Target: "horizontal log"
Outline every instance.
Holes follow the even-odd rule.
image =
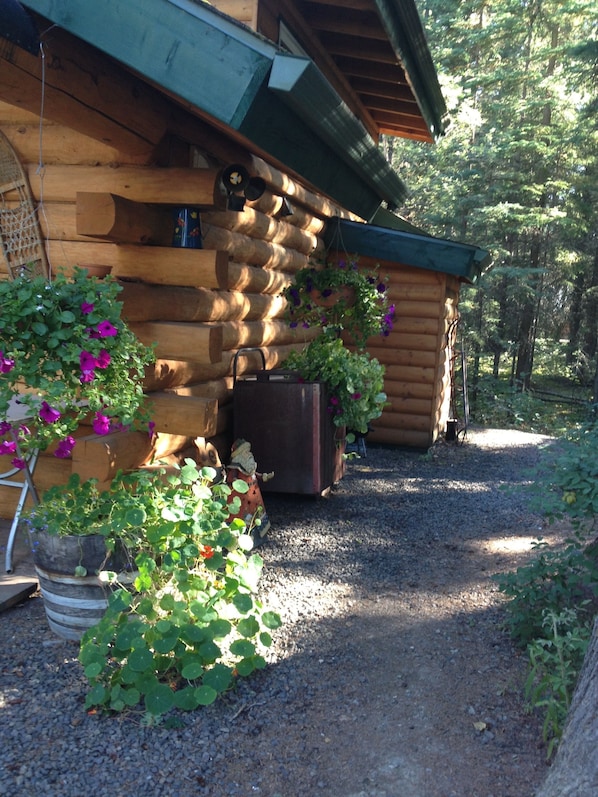
[[[385,366],[385,377],[387,381],[391,381],[413,383],[427,385],[437,385],[438,381],[443,377],[445,370],[441,364],[432,367],[410,366],[392,364]]]
[[[279,295],[285,287],[293,281],[292,275],[268,269],[258,268],[244,264],[229,262],[228,267],[228,289],[233,290],[272,295]]]
[[[402,264],[400,260],[394,261],[389,261],[362,255],[359,258],[359,266],[365,268],[378,268],[381,276],[383,276],[388,272],[391,284],[396,286],[404,284],[411,285],[436,285],[441,287],[444,294],[447,281],[447,275],[443,273]],[[342,254],[338,256],[346,257],[346,255]]]
[[[388,394],[388,405],[385,409],[385,412],[392,412],[404,414],[424,416],[429,419],[432,413],[432,407],[433,403],[431,399],[425,399],[413,398],[402,396],[393,396]]]
[[[178,206],[196,206],[223,209],[226,205],[226,194],[219,178],[218,170],[206,169],[130,166],[103,166],[49,165],[44,168],[43,188],[44,198],[50,201],[75,202],[77,193],[87,191],[113,193],[136,202]],[[40,199],[41,182],[37,170],[37,165],[28,165],[27,170],[32,192],[36,200]]]
[[[155,364],[147,368],[144,383],[144,390],[148,392],[183,386],[221,378],[232,375],[234,352],[230,351],[224,351],[221,363],[211,365],[172,359],[158,359]],[[282,364],[292,351],[299,350],[302,346],[294,345],[270,347],[263,349],[268,369],[275,368]],[[262,369],[262,363],[260,355],[255,352],[250,352],[238,360],[238,375],[245,373],[254,373]]]
[[[323,229],[326,223],[324,219],[314,215],[308,210],[302,207],[293,201],[292,197],[283,197],[282,195],[266,190],[262,196],[257,200],[248,202],[246,206],[272,217],[277,218],[284,206],[286,212],[290,210],[290,214],[283,217],[286,223],[304,231],[313,234],[317,236]]]
[[[100,163],[113,163],[122,158],[122,154],[116,149],[66,126],[45,123],[42,128],[43,154],[44,164],[81,165],[95,166]],[[39,119],[30,114],[33,122],[15,121],[12,125],[2,109],[0,109],[0,119],[2,119],[2,130],[15,149],[21,163],[35,163],[39,162],[40,132]],[[144,163],[147,156],[147,151],[136,160],[140,164]],[[25,115],[26,111],[20,111],[14,116]],[[135,157],[129,157],[129,162],[135,163]]]
[[[229,231],[216,226],[203,224],[202,229],[204,246],[207,248],[227,251],[231,257],[233,261],[270,269],[275,269],[294,273],[309,264],[309,257],[297,251],[278,244],[260,240],[238,233]]]
[[[393,356],[395,351],[399,349],[408,350],[418,350],[430,352],[437,351],[438,347],[438,335],[410,334],[399,334],[392,333],[387,337],[378,336],[368,344],[368,349],[373,356],[385,363],[390,363],[394,362]]]
[[[232,17],[238,21],[251,25],[253,24],[254,30],[257,23],[257,12],[258,4],[257,0],[214,0],[212,5],[220,11]]]
[[[178,284],[183,286],[226,289],[227,285],[228,257],[226,253],[207,250],[146,246],[118,245],[111,243],[80,242],[50,240],[49,245],[49,259],[55,271],[63,269],[68,273],[74,265],[106,265],[111,267],[113,275],[118,278],[141,279],[148,283],[161,284]]]
[[[85,93],[84,83],[93,84],[95,89],[95,100],[105,97],[104,103],[116,106],[115,95],[127,78],[127,73],[120,69],[116,78],[112,79],[106,74],[111,71],[105,56],[94,76],[82,65],[81,52],[75,55],[78,39],[71,38],[69,48],[62,52],[56,49],[56,62],[61,66],[47,71],[43,83],[41,73],[42,63],[52,63],[54,42],[44,41],[44,59],[32,55],[19,48],[11,48],[11,60],[1,59],[0,70],[3,96],[18,106],[38,115],[42,90],[45,99],[44,108],[45,117],[71,128],[76,118],[76,129],[95,139],[111,145],[121,153],[125,153],[128,161],[149,162],[153,156],[156,145],[161,138],[160,129],[165,127],[165,118],[159,123],[155,116],[151,127],[145,118],[148,108],[139,95],[139,87],[143,91],[144,84],[137,78],[136,97],[129,98],[126,118],[129,124],[122,124],[109,115],[98,111],[98,104],[90,105],[90,95],[86,93],[85,102],[80,102],[74,95],[73,89],[80,94]],[[106,86],[98,93],[97,78],[99,74]],[[130,109],[133,102],[139,113],[139,118],[131,114]],[[79,46],[89,53],[93,49],[79,40]],[[136,133],[131,128],[132,119],[141,126]],[[68,74],[73,82],[63,82],[61,77]],[[52,37],[61,35],[55,26]],[[69,58],[64,59],[64,52],[69,52]],[[148,141],[150,133],[156,140]],[[54,79],[59,76],[58,86]]]
[[[127,432],[118,432],[102,436],[93,434],[79,439],[73,450],[72,457],[73,461],[72,468],[73,472],[78,474],[82,480],[95,478],[102,482],[111,480],[116,474],[118,470],[129,470],[137,468],[149,457],[152,450],[152,443],[148,433],[129,431]]]
[[[218,403],[216,399],[209,399],[192,396],[183,396],[165,392],[152,393],[147,396],[147,408],[158,432],[165,432],[172,435],[187,435],[191,437],[203,436],[208,437],[216,433],[216,425],[218,409]]]
[[[214,364],[222,361],[223,330],[221,325],[195,324],[189,324],[174,322],[141,322],[130,324],[130,328],[145,345],[151,345],[156,344],[156,358],[170,358],[205,364]]]
[[[222,322],[220,325],[223,331],[223,341],[222,345],[224,350],[237,349],[247,347],[264,347],[272,345],[283,345],[295,343],[302,344],[315,338],[320,334],[320,328],[300,329],[291,328],[286,320],[266,320],[264,321],[238,321]]]
[[[392,332],[390,334],[391,341],[398,342],[402,335],[408,334],[413,335],[430,335],[437,336],[438,332],[441,327],[441,319],[438,318],[438,312],[433,317],[414,317],[397,315],[393,322]]]
[[[291,203],[299,205],[310,211],[316,216],[329,220],[337,216],[357,220],[358,218],[340,206],[321,195],[310,191],[276,168],[257,156],[250,156],[249,172],[262,178],[274,193],[287,197]]]
[[[389,397],[397,396],[408,398],[432,400],[436,387],[434,383],[424,383],[400,381],[391,379],[385,374],[384,387],[385,391]]]
[[[417,415],[408,413],[396,412],[385,410],[380,420],[386,428],[407,430],[412,431],[427,432],[428,434],[431,424],[431,419],[427,416]]]
[[[427,449],[433,442],[432,435],[428,432],[389,428],[382,426],[377,426],[375,420],[372,424],[373,429],[368,436],[368,440],[375,444],[381,444],[410,447],[421,449]]]
[[[392,364],[397,365],[413,366],[418,367],[436,367],[439,359],[438,355],[436,351],[421,351],[397,349],[393,353],[393,357]]]
[[[77,234],[110,240],[118,243],[171,245],[173,234],[173,218],[171,209],[133,201],[112,193],[104,192],[76,192],[76,226]]]
[[[3,131],[5,123],[9,127],[12,125],[26,125],[39,126],[39,117],[37,113],[34,113],[6,101],[0,100],[0,117],[3,121]],[[44,122],[44,126],[50,126],[50,122]],[[37,127],[38,131],[39,134],[39,127]],[[39,149],[39,140],[38,147]]]
[[[252,208],[246,208],[242,213],[231,211],[213,211],[202,214],[202,223],[205,229],[212,225],[226,230],[280,245],[286,248],[294,249],[303,254],[310,255],[315,251],[318,245],[318,239],[316,235],[301,230],[281,220],[277,220]]]
[[[242,293],[238,291],[222,291],[190,288],[179,286],[158,286],[141,283],[123,282],[120,298],[123,303],[123,315],[130,321],[166,320],[184,322],[251,321],[284,316],[287,304],[284,297]]]
[[[395,312],[397,319],[409,318],[424,319],[438,319],[441,312],[444,316],[444,309],[438,301],[419,301],[400,299],[394,302]]]
[[[181,396],[191,396],[214,399],[218,401],[219,406],[230,400],[233,383],[232,377],[225,377],[223,378],[165,390]]]
[[[428,302],[435,303],[438,308],[445,298],[443,289],[441,285],[436,283],[430,284],[420,284],[393,282],[391,278],[387,285],[387,294],[390,300],[395,303],[403,301]]]

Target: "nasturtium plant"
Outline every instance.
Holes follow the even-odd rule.
[[[166,479],[160,517],[154,517],[145,534],[143,549],[136,558],[137,576],[132,587],[120,587],[113,592],[103,619],[83,635],[79,657],[90,686],[85,705],[118,712],[140,706],[151,716],[162,716],[172,709],[193,710],[210,704],[232,687],[236,680],[266,666],[265,652],[272,642],[271,632],[281,625],[280,615],[264,607],[257,592],[264,560],[251,550],[251,535],[243,523],[230,516],[238,511],[239,496],[249,488],[241,479],[230,485],[215,480],[216,472],[187,460],[178,475]]]

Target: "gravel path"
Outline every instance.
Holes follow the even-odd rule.
[[[546,773],[539,718],[526,714],[520,697],[527,664],[500,628],[502,600],[489,575],[518,566],[529,557],[530,542],[542,532],[543,522],[528,509],[525,496],[502,488],[528,481],[541,446],[552,447],[549,438],[515,432],[471,431],[465,444],[438,445],[429,453],[369,447],[367,457],[350,463],[347,476],[327,499],[269,496],[265,502],[273,527],[261,549],[266,565],[263,582],[264,601],[283,615],[285,625],[277,634],[270,667],[248,680],[214,706],[181,716],[183,727],[144,727],[141,715],[112,718],[84,712],[85,683],[77,658],[78,644],[60,640],[48,630],[39,596],[0,616],[0,795],[67,797],[249,797],[531,797]]]

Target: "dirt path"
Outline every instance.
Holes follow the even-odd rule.
[[[536,461],[543,439],[530,434],[472,432],[463,447],[439,446],[432,456],[372,450],[367,458],[350,467],[351,474],[328,503],[318,505],[319,517],[301,502],[270,501],[270,509],[282,517],[264,554],[275,565],[281,610],[289,609],[288,591],[313,593],[297,611],[293,633],[278,665],[262,678],[282,681],[278,689],[272,682],[265,688],[279,699],[286,689],[289,706],[271,725],[271,707],[256,705],[248,710],[255,740],[254,780],[243,773],[246,792],[285,797],[316,794],[328,797],[530,797],[547,772],[540,720],[524,711],[522,695],[527,663],[501,628],[503,603],[490,574],[512,569],[529,560],[532,539],[550,532],[526,506],[526,500],[500,488],[527,481],[526,469]],[[336,546],[322,554],[329,535],[335,535]]]
[[[429,454],[371,447],[366,458],[350,464],[347,476],[328,499],[267,496],[266,506],[273,525],[261,552],[265,562],[263,592],[265,603],[281,612],[285,623],[277,633],[270,666],[207,709],[172,717],[150,728],[141,714],[112,718],[84,711],[87,685],[77,658],[77,645],[59,640],[49,631],[39,596],[2,614],[0,622],[0,717],[3,743],[0,750],[0,796],[76,797],[92,788],[95,797],[461,797],[532,797],[546,774],[545,749],[541,742],[541,720],[525,712],[522,693],[527,663],[501,628],[504,603],[490,575],[512,569],[530,559],[531,543],[540,533],[550,540],[553,533],[530,508],[526,497],[510,489],[531,480],[528,471],[538,460],[540,447],[553,441],[519,432],[471,432],[465,445],[439,445]]]

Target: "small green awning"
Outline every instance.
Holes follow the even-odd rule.
[[[410,266],[454,275],[467,282],[475,283],[484,269],[488,267],[492,260],[490,253],[476,246],[402,230],[343,220],[338,218],[329,222],[324,233],[324,240],[329,248],[341,249],[351,255],[366,256],[399,263]]]

